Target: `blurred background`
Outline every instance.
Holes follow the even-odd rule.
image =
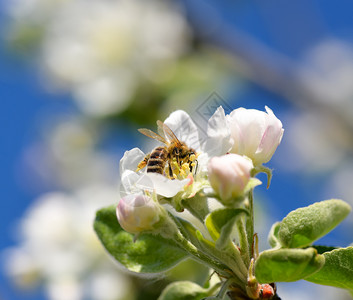
[[[3,0],[0,4],[0,131],[1,199],[0,236],[0,300],[114,300],[157,299],[159,291],[171,280],[189,279],[201,283],[203,270],[196,264],[186,263],[164,276],[151,279],[139,279],[125,272],[109,259],[94,235],[92,224],[96,209],[118,202],[119,161],[125,151],[134,147],[150,150],[151,144],[135,130],[140,127],[155,128],[155,120],[163,120],[175,109],[184,109],[202,126],[218,105],[222,105],[227,112],[238,107],[263,109],[267,104],[284,124],[285,132],[282,142],[273,158],[267,165],[275,171],[269,191],[262,186],[256,190],[256,226],[260,236],[262,250],[268,248],[267,235],[272,223],[281,219],[292,209],[330,198],[340,198],[353,205],[353,37],[352,2],[347,0],[337,2],[309,0],[286,1],[126,0]],[[283,300],[300,299],[351,299],[344,291],[303,282],[279,284],[279,294]],[[347,246],[352,243],[353,214],[319,243],[335,246]]]

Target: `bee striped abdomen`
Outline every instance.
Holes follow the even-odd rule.
[[[152,151],[147,163],[147,172],[152,173],[156,173],[163,174],[167,158],[167,151],[165,147],[157,147]]]

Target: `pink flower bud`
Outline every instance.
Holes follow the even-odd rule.
[[[231,133],[234,143],[230,152],[248,156],[253,162],[255,166],[257,166],[267,162],[271,159],[274,153],[281,141],[284,130],[281,121],[273,114],[272,110],[265,106],[266,112],[253,109],[248,109],[240,108],[232,111],[228,117]]]
[[[251,160],[237,154],[229,154],[218,157],[211,158],[208,164],[208,175],[211,186],[220,197],[223,203],[229,203],[230,200],[238,198],[242,196],[247,185],[251,177],[250,173],[253,167]]]
[[[126,231],[130,233],[138,233],[144,231],[152,230],[155,224],[160,221],[161,211],[161,207],[149,197],[139,194],[141,195],[128,195],[120,199],[119,203],[116,210],[118,220],[122,228]]]

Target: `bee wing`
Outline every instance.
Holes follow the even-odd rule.
[[[165,144],[168,142],[163,137],[156,133],[151,130],[145,128],[141,128],[139,129],[138,130],[138,131],[146,136],[161,142]]]
[[[181,143],[172,130],[165,124],[162,121],[158,120],[157,123],[159,129],[162,130],[163,130],[164,134],[169,140],[171,143],[172,141],[174,142],[178,145],[181,145]]]
[[[157,126],[158,134],[161,136],[165,137],[165,134],[163,126],[163,122],[159,120],[157,120]]]

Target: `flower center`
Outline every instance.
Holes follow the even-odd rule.
[[[184,161],[184,160],[178,162],[176,157],[174,157],[170,163],[170,168],[171,168],[172,172],[172,176],[170,175],[169,168],[169,164],[166,168],[165,173],[166,173],[168,178],[171,179],[177,179],[181,180],[186,178],[191,174],[196,171],[197,161],[196,162],[197,156],[198,155],[193,154],[191,155],[190,155],[188,159]]]

